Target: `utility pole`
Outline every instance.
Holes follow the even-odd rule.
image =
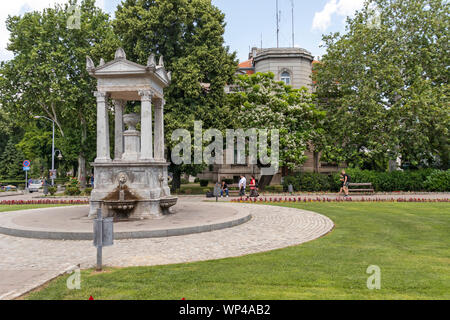
[[[277,37],[277,48],[279,48],[279,30],[280,32],[279,25],[279,19],[278,0],[276,0],[276,21]]]
[[[294,22],[294,2],[295,1],[291,0],[292,8],[292,46],[294,49],[295,45],[295,39]]]

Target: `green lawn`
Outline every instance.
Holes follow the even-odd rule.
[[[56,207],[69,206],[73,206],[76,204],[59,204],[51,205],[47,204],[37,205],[34,204],[30,205],[0,205],[0,213],[2,212],[6,212],[23,210],[36,209],[43,208]]]
[[[45,289],[31,294],[27,299],[87,299],[91,294],[96,299],[180,299],[184,297],[188,300],[205,299],[450,299],[450,204],[446,203],[307,203],[285,205],[319,212],[331,218],[336,224],[335,230],[325,237],[302,245],[249,256],[212,261],[165,266],[110,269],[101,275],[89,270],[82,271],[81,290],[70,291],[66,287],[66,275],[50,283]],[[368,290],[366,286],[368,275],[366,270],[370,264],[381,267],[381,290]]]

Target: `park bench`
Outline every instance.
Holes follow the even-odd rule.
[[[349,192],[369,193],[374,193],[375,191],[371,183],[349,183]],[[353,189],[350,187],[360,187],[357,189],[353,188]]]

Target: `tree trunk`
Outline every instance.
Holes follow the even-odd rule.
[[[320,154],[319,152],[315,151],[313,153],[314,173],[318,173],[320,172],[319,168]]]
[[[171,192],[174,193],[181,187],[181,171],[179,167],[180,166],[173,166],[174,170],[173,171],[173,177],[171,189]]]
[[[84,153],[83,148],[87,139],[87,135],[86,122],[84,118],[81,118],[81,149],[78,158],[78,174],[77,178],[80,183],[80,187],[82,188],[86,188],[86,161]]]
[[[264,175],[266,176],[261,176],[260,180],[258,182],[258,189],[261,191],[263,191],[267,185],[268,186],[269,186],[273,178],[273,175]]]
[[[83,188],[87,187],[86,186],[86,161],[83,155],[80,152],[78,159],[78,173],[77,178],[80,183],[80,187]]]

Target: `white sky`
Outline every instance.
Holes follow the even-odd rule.
[[[312,30],[326,31],[331,24],[332,18],[335,15],[344,19],[348,16],[351,16],[355,11],[363,7],[364,0],[329,0],[325,5],[321,11],[315,13],[314,19],[313,21]]]
[[[249,46],[259,46],[261,36],[264,32],[264,47],[270,47],[276,45],[275,29],[273,25],[271,16],[275,14],[275,0],[213,0],[211,1],[227,14],[227,26],[225,36],[227,45],[230,45],[231,49],[237,51],[241,61],[246,60]],[[361,8],[365,0],[317,0],[313,1],[299,0],[294,0],[296,15],[296,45],[311,51],[315,56],[323,55],[324,49],[319,47],[321,41],[322,33],[328,33],[332,31],[344,31],[345,20],[346,16],[352,16],[356,10]],[[0,5],[0,61],[12,59],[12,54],[6,50],[9,35],[5,25],[5,20],[8,15],[17,15],[36,10],[41,10],[47,7],[52,7],[56,3],[64,3],[68,0],[1,0]],[[289,16],[291,0],[279,0],[280,6],[283,10],[283,16],[286,23],[281,25],[281,45],[285,46],[291,42],[290,31],[290,20]],[[120,0],[96,0],[97,5],[112,14]],[[248,28],[248,11],[252,11],[252,22],[253,28]]]
[[[38,10],[42,10],[48,7],[52,7],[56,4],[60,4],[68,2],[66,0],[12,0],[14,1],[6,0],[2,0],[0,6],[1,10],[0,11],[0,60],[7,60],[12,58],[12,54],[5,49],[7,45],[9,37],[9,33],[6,28],[5,22],[9,14],[10,15],[17,15],[32,11]],[[95,0],[98,7],[104,8],[104,0]]]

